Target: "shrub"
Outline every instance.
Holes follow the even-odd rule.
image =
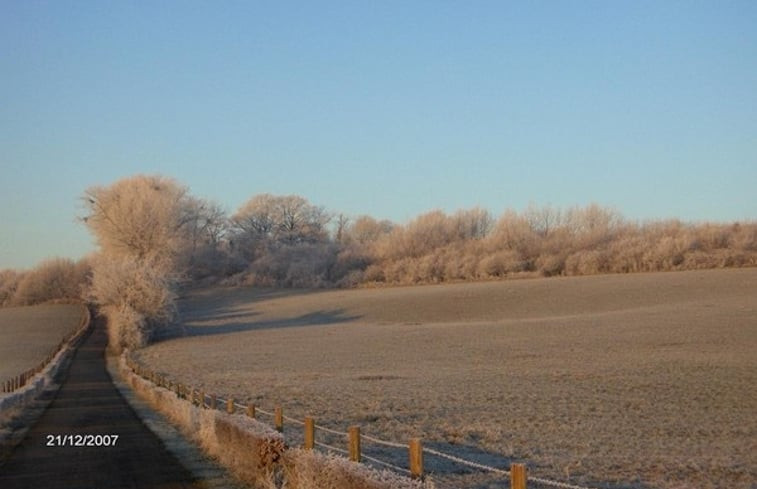
[[[80,300],[83,286],[86,282],[90,271],[87,262],[83,260],[77,263],[69,259],[55,258],[44,261],[30,271],[23,274],[19,279],[11,301],[12,305],[31,305],[53,300]]]
[[[19,283],[23,277],[23,273],[10,269],[3,270],[0,270],[0,307],[8,306],[12,305],[13,299]]]
[[[593,249],[576,252],[567,257],[565,261],[565,273],[569,275],[584,275],[606,273],[610,270],[608,253],[605,250]]]
[[[545,254],[539,256],[535,263],[537,270],[547,277],[552,276],[561,275],[565,268],[565,257],[560,254]]]
[[[510,273],[520,272],[525,270],[525,264],[518,253],[513,250],[502,250],[487,256],[480,261],[478,271],[480,275],[487,277],[503,277]]]

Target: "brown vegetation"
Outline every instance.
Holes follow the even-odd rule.
[[[350,461],[344,457],[324,454],[312,450],[296,449],[286,451],[282,463],[282,477],[285,482],[283,487],[295,489],[320,489],[324,488],[345,489],[433,489],[434,485],[429,481],[413,480],[385,470],[379,471]]]
[[[192,196],[188,188],[167,177],[138,175],[104,186],[89,187],[82,198],[87,212],[83,219],[100,247],[96,257],[76,264],[65,260],[50,260],[31,272],[0,271],[0,305],[32,304],[51,299],[79,297],[82,284],[89,284],[84,296],[100,306],[110,319],[112,349],[139,348],[156,336],[161,325],[173,320],[173,297],[182,286],[200,283],[295,288],[314,288],[420,284],[522,277],[580,275],[757,266],[757,222],[723,224],[668,221],[638,223],[624,219],[618,212],[595,204],[567,209],[531,205],[520,213],[509,209],[497,219],[488,211],[477,207],[448,214],[437,209],[419,216],[404,225],[362,216],[353,219],[329,212],[299,196],[255,195],[230,216],[217,204]]]
[[[562,211],[547,207],[542,208],[530,207],[521,214],[509,210],[493,225],[477,224],[491,221],[483,211],[475,210],[448,216],[438,211],[422,215],[404,226],[398,226],[378,238],[368,254],[370,264],[363,273],[361,282],[398,284],[435,283],[464,280],[493,279],[528,274],[540,276],[579,275],[733,267],[757,265],[757,224],[684,224],[679,221],[653,222],[642,224],[628,222],[613,211],[594,205]],[[460,232],[474,228],[478,232]]]
[[[0,305],[5,307],[31,305],[54,301],[62,302],[67,301],[80,302],[82,291],[88,282],[91,271],[89,261],[85,259],[75,262],[69,259],[54,258],[42,262],[36,267],[30,271],[0,270]]]

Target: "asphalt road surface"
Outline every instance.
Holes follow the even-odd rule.
[[[202,484],[164,448],[159,439],[143,424],[117,390],[107,372],[104,353],[107,340],[103,321],[97,320],[94,330],[76,352],[62,385],[55,398],[24,439],[0,468],[0,489],[28,488],[75,489],[158,488],[162,489],[201,488]],[[76,446],[80,442],[91,442],[91,446]]]

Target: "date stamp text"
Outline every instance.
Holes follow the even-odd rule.
[[[51,447],[111,447],[116,445],[119,435],[115,434],[78,434],[52,435],[48,434],[46,437],[46,446]]]

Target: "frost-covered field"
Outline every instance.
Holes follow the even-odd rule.
[[[492,463],[507,463],[508,456],[527,462],[533,475],[595,486],[618,482],[621,486],[754,488],[757,478],[757,269],[560,278],[348,291],[282,291],[238,288],[196,291],[181,301],[184,331],[141,352],[142,360],[176,381],[204,388],[207,392],[249,400],[269,409],[280,402],[291,417],[315,416],[320,424],[340,429],[359,423],[366,434],[403,442],[413,435],[422,437],[427,446]],[[468,487],[487,487],[490,482],[473,474],[446,475],[438,480]],[[438,470],[455,472],[455,467],[436,465]]]
[[[53,304],[22,307],[16,307],[0,309],[0,382],[34,367],[45,358],[52,348],[58,344],[63,337],[78,327],[82,316],[82,309],[81,305],[61,304]]]

